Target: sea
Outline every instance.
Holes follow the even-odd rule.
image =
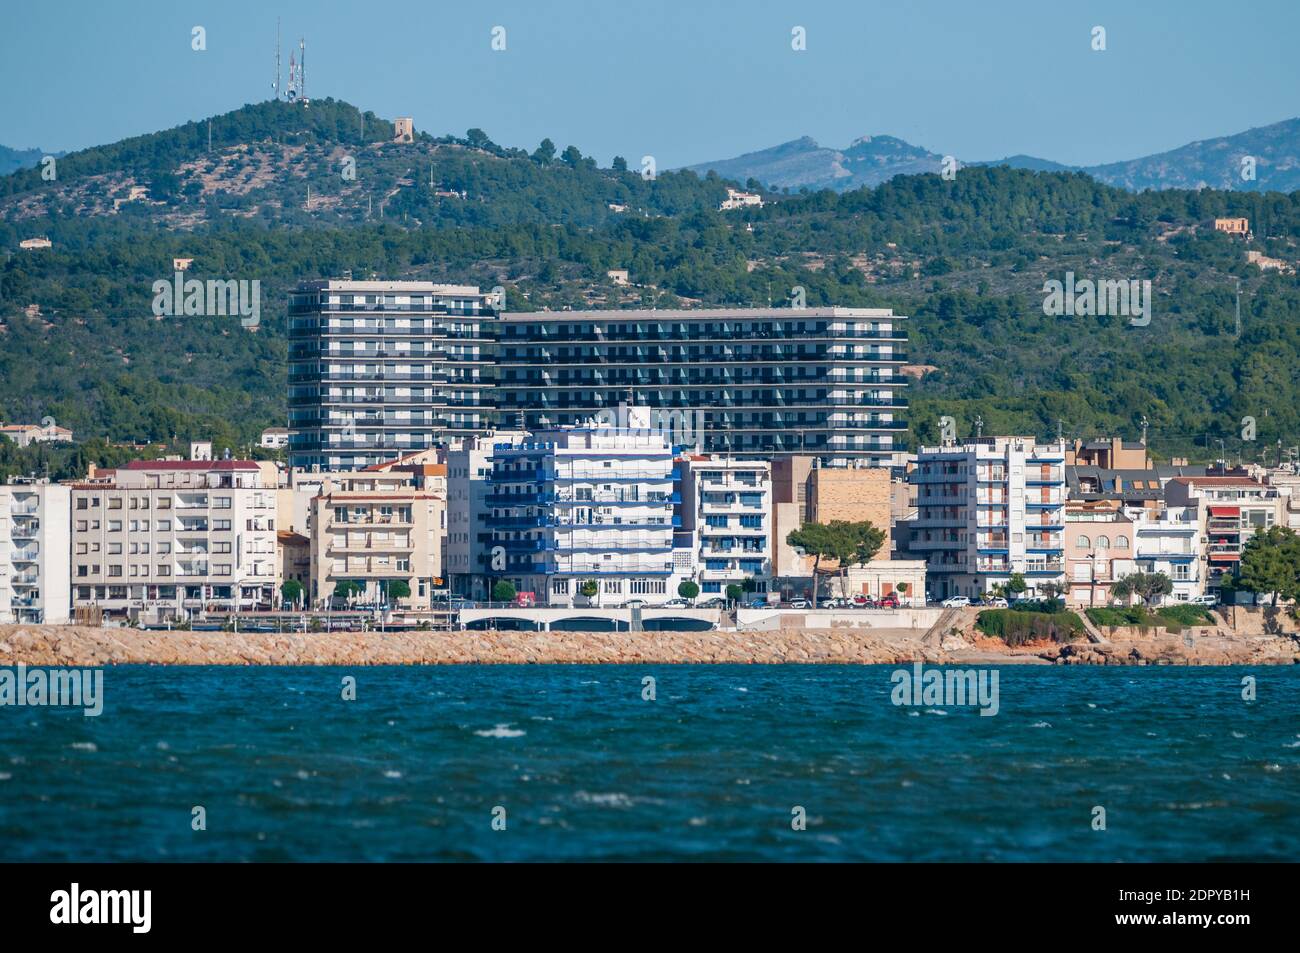
[[[0,861],[1078,861],[1097,862],[1297,860],[1300,856],[1300,668],[1006,666],[978,671],[997,674],[996,714],[955,698],[900,700],[899,686],[915,674],[911,667],[790,665],[465,666],[414,667],[112,667],[103,670],[103,712],[95,718],[69,707],[0,706]]]

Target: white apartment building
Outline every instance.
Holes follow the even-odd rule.
[[[276,604],[276,483],[273,465],[231,460],[194,460],[190,461],[133,461],[122,468],[94,474],[90,481],[72,486],[72,570],[73,606],[97,607],[107,616],[146,622],[189,619],[202,612],[270,609]]]
[[[486,498],[491,538],[486,570],[491,578],[511,581],[520,593],[533,592],[536,602],[555,606],[620,605],[636,599],[653,604],[676,598],[677,585],[689,574],[690,552],[677,559],[674,550],[675,506],[680,502],[673,448],[664,433],[649,428],[650,413],[647,408],[630,408],[626,427],[583,427],[542,432],[518,444],[499,444],[494,448],[490,490]],[[587,582],[595,583],[596,593],[587,597],[581,590]]]
[[[69,582],[69,488],[65,485],[36,482],[14,481],[0,488],[0,622],[57,624],[68,622],[70,601]]]
[[[1205,545],[1205,588],[1218,588],[1224,576],[1233,573],[1239,567],[1243,548],[1255,531],[1279,525],[1284,518],[1284,498],[1277,488],[1244,476],[1175,477],[1166,485],[1166,499],[1171,507],[1199,506],[1204,509]]]
[[[681,474],[681,528],[692,535],[698,566],[698,582],[702,594],[710,596],[725,595],[728,585],[742,585],[746,579],[753,579],[753,592],[760,595],[768,592],[774,572],[773,525],[773,495],[770,462],[743,460],[715,455],[686,457],[678,461]]]
[[[1040,443],[1033,437],[988,437],[961,445],[921,448],[910,480],[917,485],[917,514],[908,548],[915,558],[925,559],[932,600],[957,595],[979,597],[995,584],[1005,584],[1015,572],[1023,574],[1031,597],[1043,581],[1063,582],[1065,573],[1063,508],[1066,501],[1064,442]]]
[[[1184,506],[1169,506],[1159,509],[1144,507],[1131,507],[1124,510],[1134,523],[1136,569],[1143,573],[1164,573],[1173,583],[1173,592],[1162,601],[1169,602],[1185,602],[1206,592],[1205,556],[1203,543],[1206,530],[1206,514],[1196,501]]]

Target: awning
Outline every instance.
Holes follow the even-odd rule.
[[[1240,508],[1227,506],[1211,506],[1209,509],[1209,515],[1215,517],[1240,517]]]

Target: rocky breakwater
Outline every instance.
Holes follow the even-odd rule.
[[[269,633],[158,631],[98,627],[0,625],[0,665],[59,666],[95,666],[125,664],[204,665],[360,665],[427,664],[746,663],[897,664],[918,660],[939,664],[952,660],[938,645],[922,645],[919,640],[890,639],[867,630],[788,630],[761,632],[523,632],[517,631]]]

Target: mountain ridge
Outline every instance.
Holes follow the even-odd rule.
[[[1294,191],[1300,188],[1300,116],[1224,136],[1190,142],[1176,148],[1136,158],[1086,166],[1069,165],[1041,157],[1019,154],[992,160],[958,160],[959,166],[1006,166],[1034,171],[1081,172],[1103,183],[1130,190],[1214,188],[1241,191]],[[830,189],[840,192],[879,184],[897,175],[941,171],[944,156],[890,135],[861,136],[842,149],[824,146],[808,135],[765,149],[754,150],[733,158],[713,160],[682,167],[703,176],[711,171],[728,178],[757,182],[775,190]],[[1243,178],[1243,159],[1254,159],[1253,178]]]

